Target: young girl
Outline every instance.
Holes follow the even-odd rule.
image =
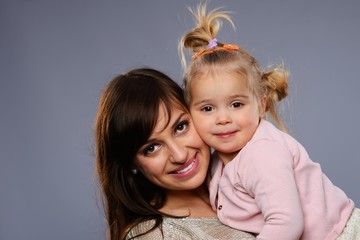
[[[258,239],[360,239],[360,212],[342,190],[335,186],[331,182],[322,172],[319,164],[312,162],[302,145],[289,135],[279,130],[265,119],[265,113],[270,113],[281,129],[285,129],[276,112],[276,103],[287,96],[287,72],[281,65],[264,72],[260,68],[256,60],[244,49],[236,45],[220,43],[216,38],[223,18],[233,24],[227,12],[216,10],[206,13],[206,5],[200,5],[196,11],[191,10],[197,21],[197,27],[184,36],[179,45],[182,60],[185,66],[184,48],[192,50],[195,54],[185,73],[184,80],[186,97],[196,129],[205,142],[215,150],[213,157],[212,177],[209,189],[211,203],[221,221],[229,226],[256,234]]]

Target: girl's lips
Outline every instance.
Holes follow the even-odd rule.
[[[214,135],[221,138],[225,138],[233,136],[237,131],[228,131],[230,132],[215,133]]]

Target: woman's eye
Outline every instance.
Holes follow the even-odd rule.
[[[145,148],[144,149],[143,151],[144,155],[148,155],[153,153],[157,151],[160,147],[160,145],[158,144],[152,144],[150,145]]]
[[[209,112],[213,110],[214,109],[210,106],[205,106],[201,108],[201,111]]]
[[[175,131],[175,135],[179,134],[187,130],[189,125],[189,122],[187,121],[184,121],[180,122],[177,126],[176,124]]]
[[[232,105],[233,108],[239,108],[244,105],[240,102],[233,102]]]

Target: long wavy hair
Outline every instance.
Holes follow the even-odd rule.
[[[188,111],[182,90],[178,84],[164,74],[154,69],[139,68],[113,78],[106,87],[100,99],[95,126],[96,163],[97,175],[103,194],[103,199],[109,231],[108,234],[110,239],[115,240],[124,239],[131,228],[143,221],[154,219],[156,223],[151,230],[161,225],[163,213],[158,212],[167,198],[164,190],[151,182],[139,172],[135,176],[131,170],[135,168],[134,159],[139,149],[149,138],[158,120],[159,105],[164,104],[169,117],[174,106]]]

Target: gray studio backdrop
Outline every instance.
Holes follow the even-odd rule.
[[[177,51],[177,43],[182,34],[194,25],[186,6],[194,6],[198,1],[154,0],[150,1],[40,0],[0,0],[0,195],[0,240],[30,239],[35,240],[53,239],[57,240],[102,239],[104,235],[105,221],[94,178],[93,126],[99,96],[106,83],[114,76],[133,67],[149,66],[162,70],[180,83],[182,74]],[[359,97],[360,83],[359,75],[360,63],[360,1],[266,1],[212,0],[210,7],[224,6],[233,12],[233,18],[237,28],[235,33],[226,25],[219,35],[220,41],[240,44],[251,52],[260,62],[263,67],[282,61],[291,70],[290,97],[282,104],[283,115],[290,132],[306,147],[313,160],[320,163],[324,171],[334,183],[339,186],[360,206],[360,157],[359,144],[360,128]]]

